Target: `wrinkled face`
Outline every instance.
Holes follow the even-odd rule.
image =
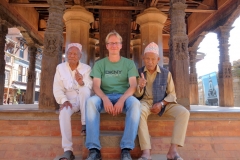
[[[81,54],[78,48],[76,47],[72,47],[68,49],[67,58],[69,63],[72,64],[77,64],[79,61],[81,57]]]
[[[120,40],[117,36],[113,35],[111,36],[110,36],[106,45],[107,50],[108,48],[109,54],[110,55],[119,55],[120,53],[121,47],[122,49],[122,44]]]
[[[145,65],[149,72],[150,71],[155,71],[156,69],[156,67],[160,59],[160,58],[156,53],[148,52],[144,54],[143,58]]]

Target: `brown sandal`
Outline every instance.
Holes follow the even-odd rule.
[[[169,159],[169,158],[166,160],[184,160],[179,156],[175,156],[174,159]]]

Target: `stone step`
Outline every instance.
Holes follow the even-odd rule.
[[[120,146],[120,142],[123,134],[123,131],[100,131],[100,138],[101,146],[104,147],[118,147]],[[135,141],[135,146],[139,146],[139,142],[137,137]],[[83,137],[84,142],[83,140],[84,144],[85,143],[86,137]]]
[[[82,160],[82,156],[80,155],[75,155],[75,160]],[[61,156],[60,154],[59,156],[55,157],[54,160],[59,160]]]
[[[123,135],[123,131],[101,131],[100,134],[100,138],[101,146],[104,147],[118,147],[120,146],[120,142]],[[139,146],[139,142],[137,137],[135,141],[135,146]],[[84,141],[85,143],[85,140]]]
[[[154,154],[152,156],[152,160],[166,160],[166,155]],[[81,160],[85,160],[81,158],[83,157],[80,155],[76,155],[75,160]],[[112,159],[102,158],[102,160],[118,160],[121,158],[116,159]],[[53,159],[55,160],[59,160],[60,156],[58,156]],[[138,158],[134,159],[132,160],[138,160],[136,159]]]
[[[100,134],[100,140],[102,148],[101,150],[102,158],[105,159],[116,159],[120,157],[121,151],[120,147],[120,143],[123,133],[123,131],[101,131]],[[135,147],[131,152],[132,157],[135,158],[139,157],[140,153],[141,153],[139,145],[138,138],[136,138],[135,143]],[[85,158],[87,157],[89,151],[84,147],[83,146],[82,153],[82,157]],[[85,137],[83,141],[84,143],[85,141]]]
[[[166,158],[167,160],[166,155],[162,154],[153,154],[152,156],[152,160],[166,160]]]

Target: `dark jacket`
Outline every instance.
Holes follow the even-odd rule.
[[[164,68],[159,66],[161,73],[157,72],[157,74],[155,79],[153,83],[153,94],[152,92],[153,98],[153,104],[160,102],[165,98],[167,94],[166,92],[168,76],[169,72],[168,70]],[[147,77],[145,72],[144,71],[145,66],[142,66],[144,67],[138,69],[139,75],[141,75],[141,73],[144,73],[144,76]],[[160,116],[162,115],[165,109],[165,107],[157,114]],[[141,97],[137,97],[140,101],[143,98],[145,91],[146,90],[144,86],[144,92],[142,96]]]

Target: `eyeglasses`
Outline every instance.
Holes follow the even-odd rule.
[[[107,45],[112,46],[116,45],[117,46],[123,43],[119,42],[108,42]]]

